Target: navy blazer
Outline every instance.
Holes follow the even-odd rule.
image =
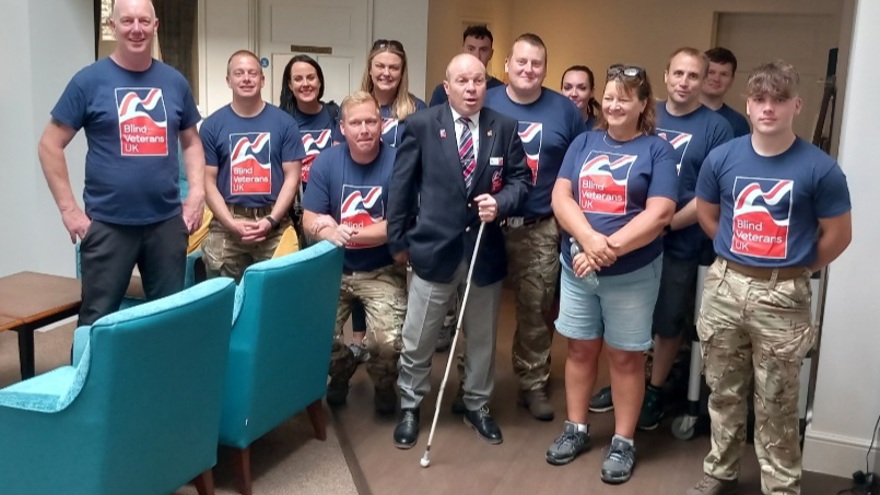
[[[462,261],[470,263],[480,222],[474,197],[486,193],[492,194],[498,203],[498,213],[494,221],[486,225],[473,273],[473,282],[478,286],[485,286],[502,280],[507,275],[507,257],[500,222],[515,211],[527,197],[531,184],[531,175],[517,128],[517,121],[485,107],[480,111],[478,156],[471,191],[467,192],[462,173],[454,124],[449,103],[410,114],[398,148],[389,193],[387,217],[388,246],[393,255],[409,249],[410,265],[419,277],[430,282],[447,283],[453,279],[456,269]]]

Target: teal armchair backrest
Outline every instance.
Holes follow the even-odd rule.
[[[118,495],[155,495],[174,491],[215,464],[224,372],[228,354],[235,286],[231,279],[214,279],[177,294],[106,316],[89,326],[77,329],[75,336],[75,366],[65,366],[0,391],[0,492],[13,494]]]
[[[242,449],[310,404],[322,398],[326,391],[327,376],[342,273],[343,250],[325,241],[304,250],[275,259],[255,264],[246,269],[236,295],[236,309],[229,354],[220,433],[220,443]]]

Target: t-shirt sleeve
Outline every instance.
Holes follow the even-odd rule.
[[[308,186],[305,191],[303,199],[303,207],[304,209],[317,214],[333,214],[330,210],[330,197],[329,193],[332,168],[338,167],[329,156],[337,153],[324,152],[319,155],[313,163],[310,172]]]
[[[183,114],[181,118],[180,129],[183,130],[188,129],[197,124],[201,120],[201,116],[194,99],[190,86],[182,76],[180,76],[183,80],[182,84],[183,104]]]
[[[70,127],[77,131],[82,128],[85,123],[87,103],[87,97],[80,83],[81,76],[77,75],[70,81],[50,114],[53,119],[62,124]]]
[[[206,119],[199,130],[199,134],[201,139],[204,152],[206,165],[215,167],[219,166],[219,155],[217,149],[217,141],[215,121],[214,119]]]
[[[816,214],[818,218],[833,218],[851,211],[851,204],[850,195],[845,175],[838,164],[834,163],[823,176],[817,178],[814,187],[814,193],[813,202]]]
[[[568,148],[564,156],[557,179],[564,179],[571,180],[572,175],[575,168],[577,157],[586,140],[586,134],[584,133],[575,138]]]
[[[678,196],[678,178],[677,165],[672,146],[664,140],[657,138],[657,143],[654,147],[655,149],[651,156],[653,160],[651,181],[648,190],[648,197],[665,197],[677,202]]]
[[[723,117],[718,119],[718,121],[715,126],[714,131],[711,135],[706,149],[711,150],[724,143],[733,139],[734,135],[731,125]]]
[[[441,83],[436,86],[433,92],[432,96],[430,100],[430,106],[435,106],[443,104],[447,101],[447,96],[443,84]]]
[[[720,204],[720,190],[718,184],[718,165],[721,154],[717,148],[708,154],[701,167],[696,186],[696,197],[704,201],[714,204]]]
[[[304,159],[306,155],[300,132],[299,127],[295,121],[291,116],[284,114],[284,119],[285,125],[283,126],[284,132],[282,143],[282,162],[290,162]]]

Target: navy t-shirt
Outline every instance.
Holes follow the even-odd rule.
[[[528,218],[542,217],[552,214],[551,203],[551,192],[567,149],[577,136],[587,130],[582,115],[573,102],[560,94],[543,87],[541,95],[536,101],[525,105],[513,102],[508,95],[504,85],[486,92],[485,106],[517,120],[519,133],[526,155],[528,165],[532,172],[533,187],[527,199],[516,214]]]
[[[329,214],[339,223],[359,228],[385,221],[389,185],[395,157],[395,150],[383,143],[376,159],[371,164],[357,164],[352,159],[348,145],[334,146],[320,154],[313,163],[310,182],[303,199],[303,208],[316,214]],[[386,243],[378,245],[364,245],[349,243],[346,247],[344,262],[347,271],[372,271],[394,263]]]
[[[442,82],[436,86],[434,91],[430,100],[429,106],[433,107],[434,106],[446,103],[449,100]],[[489,76],[486,81],[486,86],[487,90],[491,89],[498,86],[502,86],[503,82],[496,78],[491,76]]]
[[[247,118],[237,115],[228,104],[206,118],[200,129],[200,133],[207,166],[217,167],[217,186],[226,203],[247,207],[262,207],[275,204],[284,180],[283,163],[302,160],[305,155],[296,122],[288,113],[266,102],[262,111],[256,116]]]
[[[333,142],[338,140],[337,135],[337,120],[332,117],[328,109],[328,104],[324,104],[320,112],[316,114],[307,114],[298,110],[294,115],[306,156],[302,162],[302,169],[301,180],[304,188],[308,182],[311,166],[315,158],[324,150],[332,146]]]
[[[606,236],[612,235],[627,224],[646,208],[648,198],[654,197],[677,198],[678,182],[673,147],[657,136],[642,135],[628,142],[615,141],[603,131],[590,131],[577,137],[567,151],[558,178],[571,181],[573,196],[580,206],[586,218],[594,230]],[[619,275],[631,272],[650,263],[663,252],[663,243],[659,237],[649,244],[618,258],[616,262],[598,272],[599,276]],[[564,262],[571,266],[570,237],[569,233],[562,236],[562,253]]]
[[[726,119],[730,125],[733,131],[734,137],[739,137],[750,133],[751,131],[750,124],[746,117],[725,104],[723,104],[716,112]]]
[[[586,130],[590,131],[594,129],[597,124],[597,119],[595,116],[591,116],[585,120],[585,124]]]
[[[147,71],[137,72],[123,69],[108,57],[95,62],[79,71],[69,83],[50,114],[54,120],[75,130],[85,129],[88,146],[85,165],[85,186],[83,196],[86,214],[93,220],[126,225],[145,225],[166,220],[182,213],[178,185],[178,133],[197,124],[200,116],[187,81],[178,71],[154,59]]]
[[[719,227],[714,240],[715,251],[718,256],[749,266],[773,268],[810,265],[816,261],[819,219],[836,217],[851,211],[850,197],[844,173],[836,161],[810,143],[798,138],[789,149],[779,155],[771,157],[760,156],[753,149],[750,136],[742,136],[711,151],[702,168],[697,187],[697,197],[707,202],[720,205]]]
[[[657,127],[656,134],[669,142],[674,147],[674,154],[679,170],[679,188],[676,211],[680,210],[695,197],[696,181],[703,162],[709,151],[733,138],[731,128],[725,119],[707,107],[702,105],[694,111],[684,116],[673,116],[666,110],[666,102],[662,101],[656,103]],[[664,238],[664,254],[673,256],[680,259],[696,259],[700,253],[700,245],[704,235],[699,225],[695,224],[685,228],[668,232]]]

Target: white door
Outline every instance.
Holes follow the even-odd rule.
[[[268,60],[270,64],[266,70],[267,82],[263,90],[263,98],[278,105],[283,71],[291,57],[302,51],[291,51],[291,45],[325,47],[330,47],[331,54],[307,53],[321,65],[325,80],[324,101],[335,100],[338,104],[347,95],[359,88],[371,41],[371,24],[372,0],[258,0],[258,31],[256,49],[259,56]]]
[[[766,14],[750,14],[722,13],[718,15],[716,45],[730,49],[737,56],[738,68],[733,86],[726,96],[726,103],[745,115],[745,90],[748,74],[756,65],[780,59],[793,64],[800,74],[800,92],[804,105],[800,115],[794,122],[794,130],[802,138],[811,140],[821,103],[824,87],[829,48],[838,46],[840,19],[836,16],[828,15]]]

